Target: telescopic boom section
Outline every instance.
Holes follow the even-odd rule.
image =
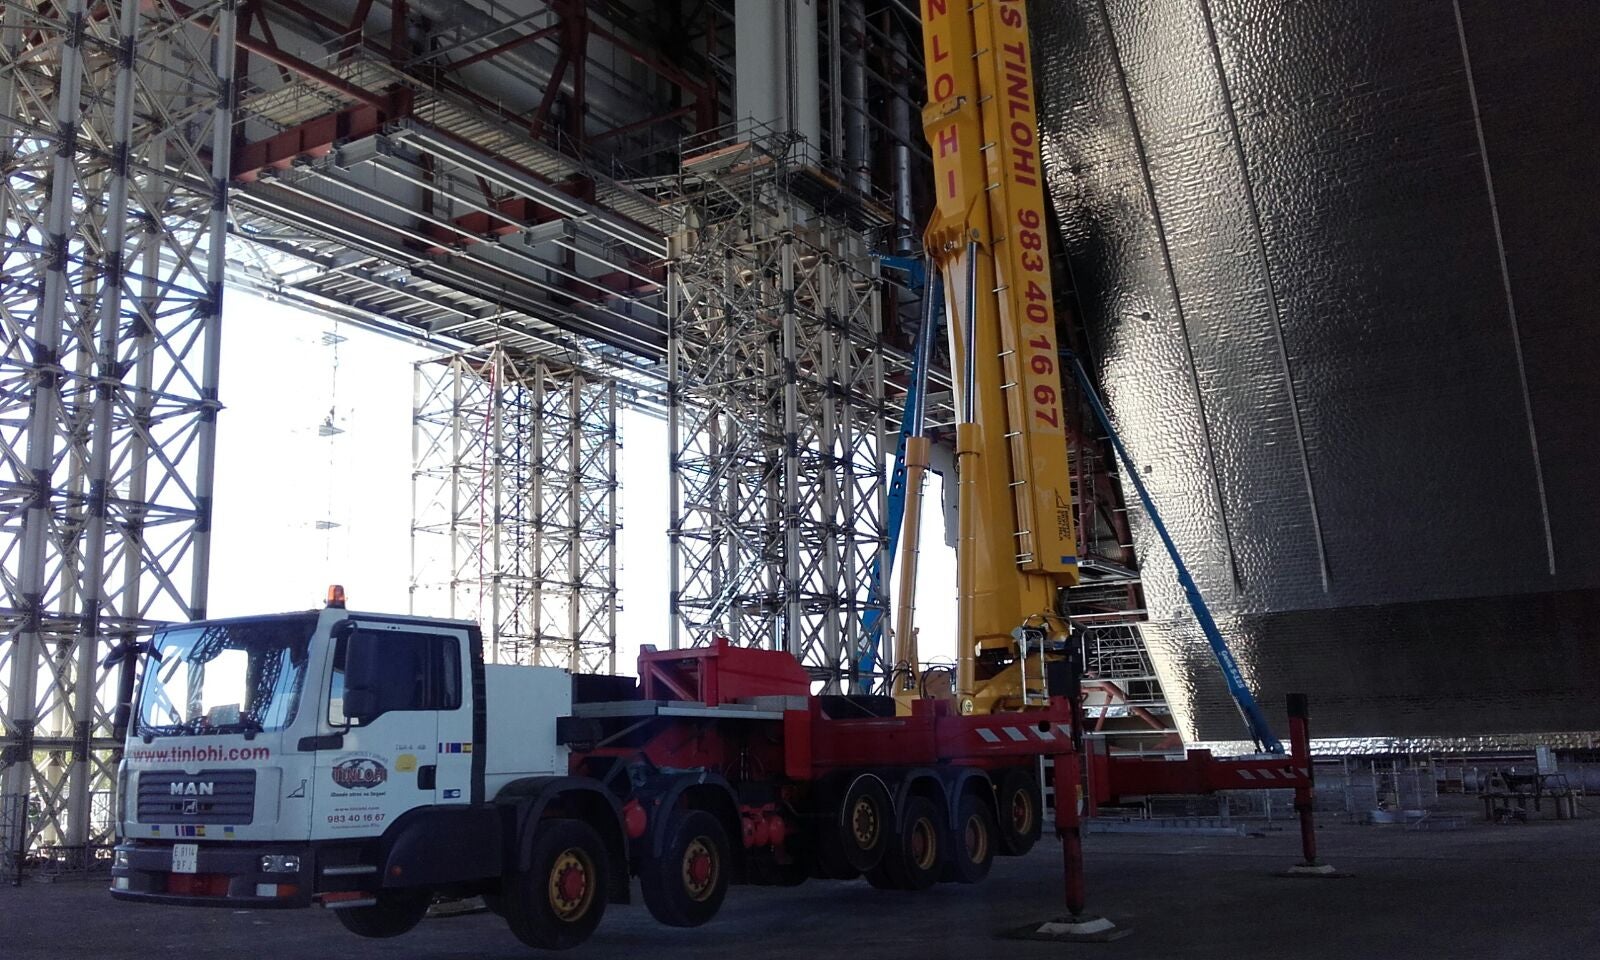
[[[963,712],[988,712],[1002,694],[983,690],[985,675],[1024,639],[1023,655],[1064,640],[1068,629],[1057,602],[1058,590],[1078,582],[1076,540],[1060,394],[1061,386],[1025,0],[922,0],[929,103],[924,110],[924,130],[933,153],[937,207],[925,234],[926,249],[940,270],[946,288],[959,414],[956,437],[959,478],[958,619],[958,698]]]

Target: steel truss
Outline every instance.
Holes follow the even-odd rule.
[[[677,202],[685,227],[670,240],[668,286],[671,482],[672,644],[687,647],[724,635],[737,644],[789,650],[830,693],[855,681],[864,647],[863,614],[885,603],[872,582],[874,562],[885,549],[884,382],[878,269],[860,229],[846,222],[846,214],[802,201],[802,196],[839,198],[803,158],[805,143],[794,136],[759,132],[701,149],[683,159]]]
[[[617,596],[618,390],[615,380],[546,359],[520,357],[496,345],[484,359],[463,354],[416,364],[412,612],[477,619],[483,626],[490,662],[556,666],[583,673],[614,672]]]
[[[179,4],[163,0],[6,0],[0,25],[0,227],[0,522],[0,603],[0,807],[28,810],[1,839],[11,856],[44,849],[70,865],[86,863],[108,840],[117,743],[113,716],[118,698],[132,687],[132,657],[108,672],[97,667],[103,656],[162,622],[205,615],[217,388],[235,26],[233,0]]]

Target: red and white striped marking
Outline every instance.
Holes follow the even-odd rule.
[[[1062,737],[1070,736],[1067,726],[1059,723],[1054,725],[1054,730],[1048,729],[1041,730],[1038,725],[1010,725],[991,727],[974,727],[974,732],[988,744],[997,744],[1006,741],[1017,743],[1034,740],[1046,742],[1055,742],[1058,734]]]
[[[1272,780],[1279,778],[1292,781],[1298,779],[1309,779],[1309,768],[1299,767],[1293,769],[1275,770],[1271,768],[1262,768],[1254,770],[1240,766],[1235,771],[1242,780],[1253,781],[1257,779]]]

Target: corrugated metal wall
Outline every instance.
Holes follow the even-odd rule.
[[[1318,735],[1468,743],[1600,730],[1600,475],[1600,281],[1600,69],[1600,17],[1573,3],[1426,0],[1034,0],[1041,112],[1054,203],[1109,405],[1247,672],[1276,716],[1285,690],[1310,692]],[[1152,621],[1147,637],[1186,739],[1236,741],[1243,730],[1154,538],[1139,531]]]

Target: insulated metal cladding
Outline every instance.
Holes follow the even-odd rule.
[[[1113,416],[1251,682],[1269,705],[1293,689],[1311,692],[1315,734],[1351,745],[1431,747],[1600,742],[1600,497],[1594,436],[1600,424],[1599,210],[1600,72],[1593,68],[1600,18],[1562,2],[1334,0],[1059,0],[1032,4],[1043,138],[1051,191],[1100,380]],[[1186,740],[1237,742],[1243,731],[1163,553],[1144,523],[1136,528],[1151,618],[1146,637]]]

